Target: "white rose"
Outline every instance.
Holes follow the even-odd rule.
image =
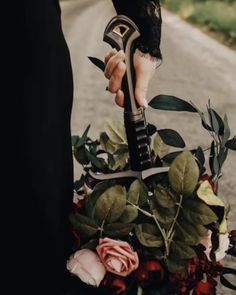
[[[81,281],[89,285],[96,286],[94,287],[99,287],[100,284],[104,277],[106,273],[106,270],[101,261],[98,255],[94,252],[90,250],[86,249],[83,249],[76,252],[72,255],[67,263],[67,269],[73,274],[79,277]]]

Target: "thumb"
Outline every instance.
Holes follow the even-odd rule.
[[[148,73],[143,71],[136,71],[136,80],[135,93],[135,97],[137,102],[139,106],[147,108],[148,107],[147,98],[146,100],[148,88],[150,78]]]

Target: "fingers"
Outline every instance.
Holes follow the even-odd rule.
[[[126,67],[124,63],[122,62],[120,62],[116,67],[113,72],[111,77],[110,77],[108,90],[112,93],[117,93],[118,90],[121,89],[122,81],[123,76],[124,76],[126,71]]]
[[[124,107],[124,92],[122,90],[118,90],[117,95],[116,93],[115,101],[118,106],[123,107]]]
[[[120,62],[124,62],[125,58],[125,55],[123,51],[122,50],[117,53],[113,55],[113,53],[110,53],[110,59],[108,55],[107,58],[107,62],[104,74],[107,79],[110,79],[115,69],[118,65]]]
[[[105,61],[104,59],[105,65],[106,65],[110,58],[116,54],[117,54],[117,50],[115,48],[113,49],[105,56]]]
[[[136,72],[136,78],[135,95],[136,99],[139,106],[147,108],[148,107],[147,98],[146,100],[148,88],[150,78],[149,75],[146,74],[146,75],[142,72]]]

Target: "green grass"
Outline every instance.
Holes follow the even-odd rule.
[[[183,18],[199,25],[202,27],[207,28],[208,30],[219,34],[220,39],[226,42],[230,45],[236,46],[236,0],[172,0],[163,0],[163,5],[172,11],[177,13]]]

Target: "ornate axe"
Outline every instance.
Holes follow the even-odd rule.
[[[145,109],[137,105],[135,98],[135,74],[133,62],[133,57],[135,50],[135,44],[140,35],[139,31],[134,22],[127,17],[122,15],[120,15],[113,18],[108,24],[105,30],[103,40],[118,50],[123,50],[126,56],[125,60],[126,64],[127,70],[122,83],[122,89],[125,95],[124,116],[124,121],[128,144],[131,170],[114,173],[109,173],[105,174],[101,173],[95,173],[90,170],[89,175],[95,180],[102,181],[111,179],[136,178],[144,180],[151,176],[169,171],[169,167],[153,167],[150,145],[150,138],[148,134],[147,125],[145,115]]]

